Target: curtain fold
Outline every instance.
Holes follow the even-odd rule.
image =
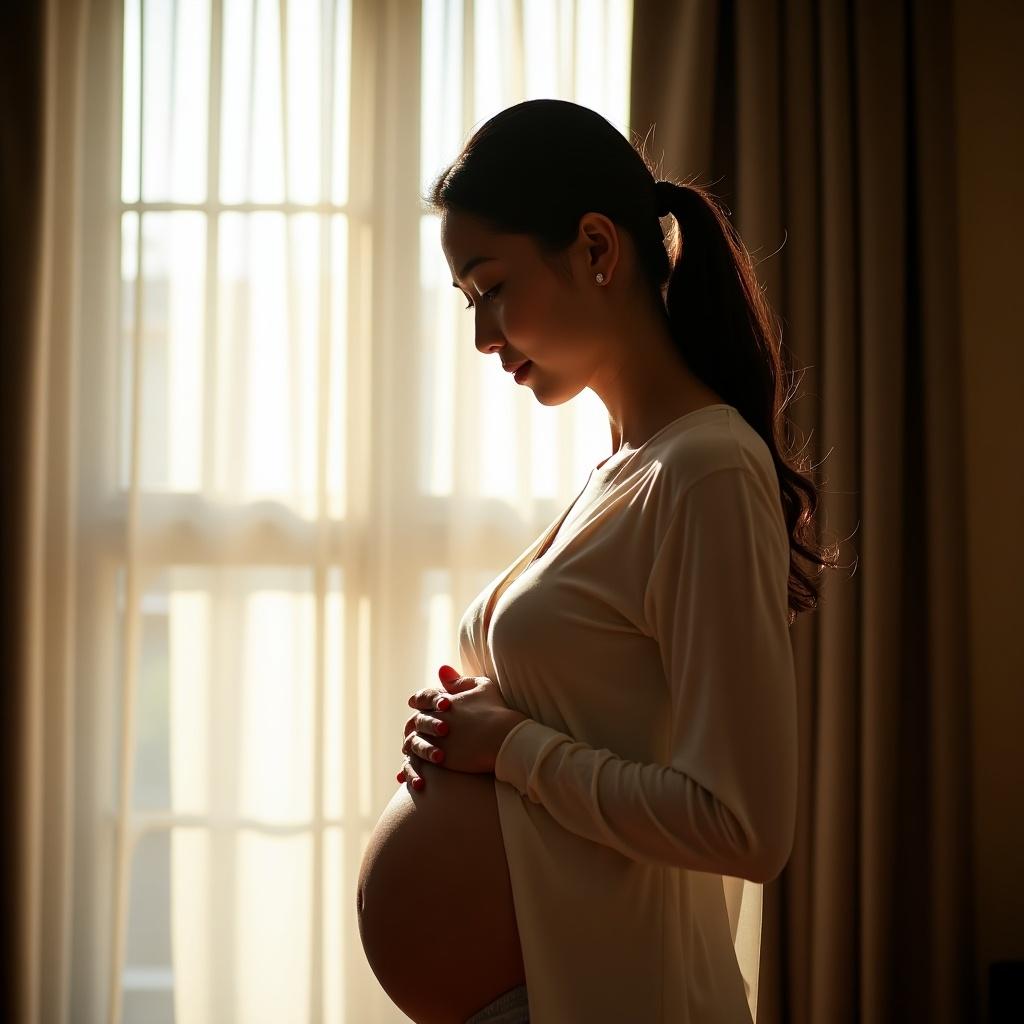
[[[799,684],[801,786],[795,850],[784,874],[765,887],[758,1022],[924,1021],[949,1024],[971,1018],[974,1009],[971,892],[970,727],[967,653],[963,419],[960,402],[952,78],[952,13],[949,3],[861,4],[682,2],[635,0],[630,124],[643,135],[665,176],[695,177],[722,198],[756,263],[769,300],[785,321],[782,346],[801,398],[787,410],[821,491],[822,539],[839,540],[846,572],[826,580],[819,611],[799,619],[792,629]]]
[[[57,1021],[67,1019],[72,899],[74,700],[72,670],[75,457],[72,430],[75,413],[78,263],[81,210],[82,93],[88,2],[49,2],[12,6],[6,12],[0,63],[8,80],[3,94],[20,96],[22,103],[5,105],[3,204],[4,211],[3,346],[5,473],[10,483],[0,525],[5,545],[5,708],[2,745],[13,784],[11,837],[4,874],[6,949],[2,1017],[12,1021]]]
[[[0,688],[0,770],[8,796],[11,833],[0,846],[2,889],[0,907],[0,1013],[7,1019],[26,1022],[29,1005],[30,918],[23,894],[31,849],[28,818],[34,795],[33,779],[27,774],[29,695],[25,682],[32,646],[28,636],[25,596],[32,569],[26,552],[34,533],[29,520],[29,482],[32,477],[26,425],[31,407],[29,387],[35,364],[33,345],[0,343],[0,378],[4,392],[0,407],[0,470],[5,500],[0,503],[0,542],[4,572],[0,608],[0,673],[7,684]],[[35,313],[36,265],[41,248],[37,223],[42,202],[40,169],[43,159],[43,91],[41,73],[44,26],[41,8],[34,5],[7,5],[0,16],[0,92],[3,96],[20,95],[19,105],[5,104],[5,116],[0,120],[2,171],[0,190],[3,242],[0,246],[0,333],[5,341],[28,338]]]

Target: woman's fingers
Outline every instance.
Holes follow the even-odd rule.
[[[443,691],[439,691],[435,688],[427,688],[415,692],[410,697],[407,702],[410,707],[420,710],[437,710],[444,711],[449,709],[451,705],[451,699],[444,695]]]
[[[432,763],[441,763],[444,758],[444,751],[426,740],[417,732],[413,731],[407,735],[402,747],[402,752],[406,754],[414,754]]]
[[[415,722],[415,731],[424,734],[440,736],[448,735],[449,727],[447,722],[440,718],[426,714],[418,714],[414,716]]]
[[[449,726],[447,722],[436,716],[418,713],[412,716],[406,721],[404,729],[405,739],[401,748],[403,753],[413,753],[435,764],[441,763],[444,759],[444,751],[435,743],[429,742],[432,736],[442,737],[448,734]]]
[[[408,780],[416,791],[422,791],[425,786],[425,781],[415,768],[415,762],[420,758],[439,765],[444,759],[444,750],[428,740],[432,736],[442,737],[448,734],[450,725],[437,714],[451,708],[451,699],[435,688],[426,688],[411,695],[408,701],[409,706],[429,714],[418,713],[410,717],[405,724],[405,739],[401,751],[408,756],[402,768],[397,774],[396,779],[400,783]]]
[[[425,786],[425,781],[415,770],[412,764],[413,757],[408,757],[402,768],[398,773],[397,778],[399,784],[408,780],[415,790],[422,791]]]

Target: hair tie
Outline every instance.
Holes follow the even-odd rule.
[[[657,214],[659,218],[667,215],[672,212],[671,206],[677,197],[677,186],[673,182],[666,180],[658,180],[655,184],[655,189],[657,205]]]

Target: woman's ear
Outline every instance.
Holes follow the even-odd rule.
[[[614,224],[606,215],[595,212],[587,212],[580,220],[580,236],[585,247],[587,280],[593,282],[597,273],[603,273],[603,284],[610,283],[619,259],[619,241],[617,229]]]

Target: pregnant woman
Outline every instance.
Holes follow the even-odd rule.
[[[389,997],[417,1024],[751,1024],[756,1015],[762,885],[782,872],[792,848],[797,792],[796,691],[788,627],[819,600],[815,578],[791,556],[830,568],[836,555],[813,544],[816,485],[782,452],[784,383],[778,330],[744,247],[712,197],[701,188],[656,179],[645,157],[598,113],[570,102],[545,99],[516,104],[482,125],[431,188],[428,207],[441,215],[441,243],[456,287],[470,300],[478,352],[496,357],[543,405],[557,405],[592,387],[608,410],[612,452],[591,471],[573,503],[469,604],[459,623],[459,667],[442,666],[438,685],[410,695],[399,789],[379,820],[361,865],[356,901],[364,953]],[[666,242],[659,218],[670,214],[675,228]]]

